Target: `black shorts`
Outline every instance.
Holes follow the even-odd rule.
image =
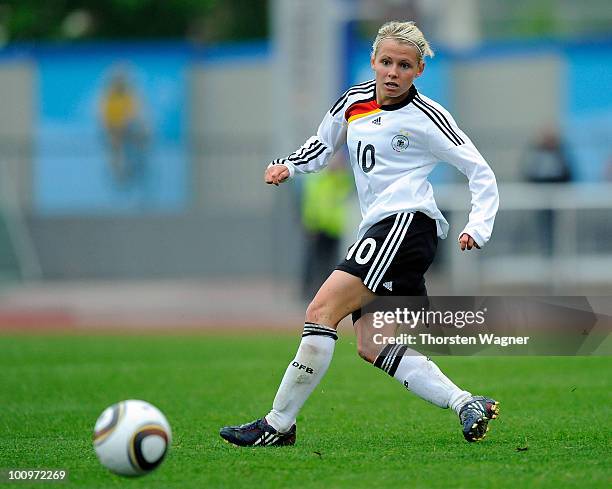
[[[420,212],[411,213],[402,212],[388,217],[369,228],[363,237],[350,247],[345,259],[335,268],[360,278],[366,287],[381,296],[427,296],[425,284],[424,275],[433,261],[437,247],[437,228],[435,220]]]

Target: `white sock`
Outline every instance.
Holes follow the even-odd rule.
[[[337,337],[336,331],[332,328],[312,323],[305,323],[302,339],[295,358],[289,365],[282,380],[273,403],[273,408],[266,417],[267,422],[279,432],[287,432],[295,422],[298,413],[308,397],[319,383],[329,367],[332,358]]]
[[[409,349],[404,345],[387,345],[381,352],[374,363],[376,367],[380,368],[399,381],[403,385],[418,396],[442,408],[451,408],[458,414],[460,407],[471,397],[471,393],[460,389],[447,377],[441,371],[436,364],[427,357],[413,350]]]

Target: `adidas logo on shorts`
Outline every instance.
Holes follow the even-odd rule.
[[[382,284],[387,290],[392,291],[392,281],[387,281],[389,282],[385,282]]]

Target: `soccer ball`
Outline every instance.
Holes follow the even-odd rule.
[[[161,464],[171,444],[171,429],[167,420],[160,410],[145,401],[137,400],[126,400],[113,405],[104,410],[97,420],[94,429],[94,448],[100,463],[116,474],[127,476],[136,476],[143,475],[153,470]]]

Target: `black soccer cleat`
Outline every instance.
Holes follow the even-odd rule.
[[[282,433],[277,432],[277,430],[267,423],[265,417],[252,422],[238,426],[231,426],[223,427],[220,431],[220,436],[229,443],[239,446],[286,446],[295,444],[296,436],[296,424],[292,425],[288,432]]]
[[[463,427],[463,435],[468,442],[474,442],[482,440],[486,435],[489,430],[488,425],[489,421],[496,418],[499,414],[499,403],[493,399],[481,396],[472,396],[461,408],[459,414],[460,421]]]

